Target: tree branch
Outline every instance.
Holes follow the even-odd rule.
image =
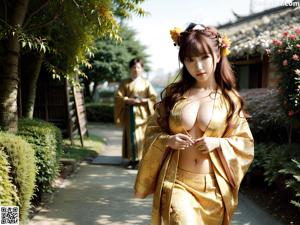
[[[43,4],[39,7],[39,8],[34,11],[27,17],[25,23],[24,21],[23,28],[24,28],[28,25],[32,17],[38,13],[49,4],[50,0],[48,0]]]
[[[41,24],[37,24],[37,25],[32,27],[28,29],[26,29],[27,33],[29,31],[31,31],[41,28],[45,27],[49,25],[55,21],[58,17],[57,13],[51,20],[45,23]]]
[[[75,1],[77,0],[73,0],[74,4],[79,8],[80,8],[80,5]]]
[[[11,27],[10,23],[9,25],[7,21],[0,18],[0,22],[3,22],[7,27]]]
[[[52,19],[49,21],[45,23],[42,23],[38,24],[35,26],[29,27],[31,28],[26,29],[27,32],[30,31],[45,27],[49,25],[55,21],[55,20],[59,18],[59,14],[62,13],[63,5],[61,5],[60,9],[56,11],[56,12]]]

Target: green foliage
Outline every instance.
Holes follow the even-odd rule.
[[[140,42],[135,39],[136,34],[135,31],[123,25],[121,29],[120,35],[122,39],[122,42],[105,38],[96,40],[95,45],[94,55],[90,61],[91,68],[85,70],[86,75],[87,74],[89,82],[94,81],[94,82],[109,81],[119,81],[129,76],[129,62],[132,58],[137,57],[143,58],[145,62],[145,70],[148,70],[147,61],[147,56],[145,52],[145,47]]]
[[[8,157],[8,162],[11,168],[10,174],[9,174],[12,179],[12,183],[17,187],[17,193],[19,197],[20,214],[20,218],[24,224],[27,219],[27,217],[31,199],[33,195],[35,182],[35,162],[34,151],[31,145],[24,140],[22,138],[12,134],[0,132],[0,148]]]
[[[107,37],[111,39],[121,40],[119,33],[120,29],[119,25],[119,21],[127,18],[134,14],[142,16],[146,14],[144,10],[138,6],[145,0],[138,0],[134,1],[128,0],[87,0],[65,1],[60,0],[48,1],[30,0],[28,6],[25,19],[23,24],[11,25],[7,15],[14,15],[14,5],[7,0],[3,0],[2,6],[0,8],[0,40],[4,40],[12,35],[17,35],[22,51],[40,51],[46,54],[46,65],[51,68],[50,72],[56,77],[65,76],[72,80],[74,75],[80,75],[84,76],[80,68],[81,65],[88,65],[87,59],[92,55],[91,50],[95,37],[100,38]]]
[[[18,198],[16,186],[12,183],[12,179],[8,176],[11,172],[11,168],[7,160],[7,156],[4,151],[4,147],[1,147],[0,150],[0,205],[5,206],[19,205],[19,198]]]
[[[99,94],[99,98],[113,98],[115,93],[113,92],[115,91],[106,90],[102,90],[104,91],[100,91]]]
[[[251,172],[254,170],[259,169],[263,169],[264,167],[266,155],[267,154],[273,150],[276,145],[277,144],[271,143],[259,143],[255,144],[255,148],[254,153],[255,151],[255,156],[253,161],[249,169],[249,172]]]
[[[48,43],[46,39],[36,35],[34,33],[30,33],[23,28],[19,26],[18,25],[16,30],[15,28],[15,32],[11,31],[8,31],[14,33],[18,36],[18,40],[22,49],[23,49],[23,52],[27,52],[32,51],[44,53],[49,52],[50,48],[49,49]],[[14,28],[9,28],[12,29]]]
[[[38,197],[42,192],[51,192],[51,184],[53,180],[57,177],[59,170],[60,165],[59,160],[61,155],[62,149],[62,140],[61,131],[56,127],[52,124],[41,120],[19,119],[19,128],[18,135],[22,136],[24,139],[32,145],[35,151],[36,163],[36,186],[35,193]]]
[[[113,103],[88,103],[90,104],[86,104],[86,109],[87,117],[88,121],[101,122],[114,122],[114,108]]]
[[[272,57],[272,61],[276,66],[280,75],[280,80],[278,83],[280,90],[280,98],[286,114],[291,120],[294,123],[300,123],[300,59],[300,27],[289,31],[285,31],[282,36],[279,40],[275,39],[273,40]]]
[[[258,169],[262,169],[264,172],[264,177],[265,181],[269,186],[273,185],[280,175],[279,171],[288,168],[288,164],[289,166],[292,158],[300,160],[300,151],[299,153],[300,145],[298,144],[287,144],[279,145],[275,143],[261,143],[255,145],[255,155],[254,160],[251,166],[250,171],[251,172]]]
[[[281,173],[289,176],[289,179],[286,180],[286,186],[287,188],[291,188],[295,193],[295,196],[296,200],[292,200],[291,203],[300,208],[300,161],[298,161],[294,159],[293,159],[287,164],[286,164],[285,168],[280,170],[279,172]]]

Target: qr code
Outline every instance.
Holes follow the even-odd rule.
[[[0,214],[0,224],[3,225],[19,225],[19,207],[17,206],[0,206],[1,213]]]

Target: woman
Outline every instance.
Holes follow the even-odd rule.
[[[213,28],[194,24],[190,24],[184,32],[172,31],[172,38],[179,47],[179,59],[183,65],[180,75],[180,80],[167,86],[161,101],[156,106],[155,114],[149,120],[146,131],[145,152],[137,176],[135,186],[135,197],[143,198],[154,192],[152,215],[152,225],[161,224],[161,218],[165,225],[172,224],[192,225],[196,224],[213,225],[229,225],[238,201],[238,190],[242,180],[253,159],[254,151],[253,138],[243,111],[244,107],[243,101],[235,89],[234,75],[226,57],[229,51],[229,43],[227,38],[222,36]]]
[[[137,167],[138,163],[142,156],[143,144],[147,118],[153,113],[153,107],[156,101],[156,93],[149,81],[148,81],[141,76],[143,72],[143,61],[138,58],[134,58],[129,62],[129,66],[131,74],[130,78],[122,81],[115,95],[114,117],[116,125],[122,127],[123,129],[122,157],[129,160],[128,169],[134,169]]]

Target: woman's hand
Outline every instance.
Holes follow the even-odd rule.
[[[194,142],[190,136],[184,134],[178,133],[179,134],[171,135],[167,141],[167,146],[173,149],[178,150],[184,150],[189,147],[193,145],[194,143]]]
[[[198,150],[205,154],[207,154],[212,151],[219,147],[220,147],[220,142],[219,138],[213,137],[202,137],[195,140],[194,141],[194,147]]]

